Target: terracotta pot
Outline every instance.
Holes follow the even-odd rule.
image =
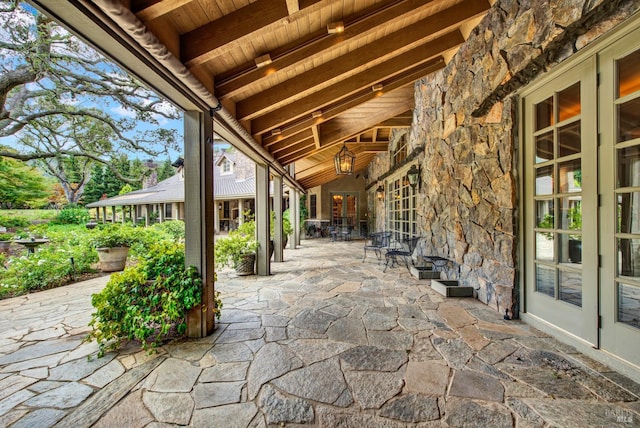
[[[111,248],[98,248],[97,250],[100,263],[100,269],[104,272],[110,272],[121,271],[124,269],[128,255],[129,247],[113,247]]]

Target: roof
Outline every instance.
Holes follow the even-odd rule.
[[[178,173],[173,176],[160,182],[156,185],[145,189],[136,190],[126,194],[94,202],[86,205],[87,208],[92,208],[112,206],[139,205],[184,202],[184,182],[180,173]],[[245,180],[238,180],[233,176],[225,176],[223,177],[217,177],[214,181],[214,190],[215,200],[238,199],[245,198],[250,199],[255,197],[255,176]],[[272,183],[270,183],[270,193],[272,193]]]
[[[161,93],[175,93],[174,100],[187,106],[195,96],[217,110],[216,117],[224,117],[233,131],[229,135],[241,135],[234,144],[246,143],[277,169],[294,164],[296,181],[306,189],[337,179],[332,159],[344,143],[356,154],[355,172],[364,170],[376,154],[387,151],[391,129],[410,127],[414,105],[414,86],[416,81],[444,67],[490,8],[493,0],[198,0],[133,0],[125,2],[97,0],[76,6],[74,2],[34,0],[37,4],[81,34],[85,34],[132,70],[136,70],[139,78]],[[108,28],[117,44],[110,44],[109,39],[96,37],[79,24],[78,15],[86,15],[91,22],[104,24],[98,29]],[[186,92],[173,89],[189,89],[191,98],[184,99]],[[143,68],[140,57],[152,66]]]

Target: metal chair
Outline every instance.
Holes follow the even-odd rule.
[[[369,234],[369,239],[365,241],[363,263],[367,256],[367,250],[374,251],[379,261],[381,260],[383,250],[388,249],[391,241],[392,232],[377,232]]]
[[[412,257],[414,251],[418,241],[419,241],[420,237],[413,237],[402,241],[402,249],[389,249],[385,254],[385,266],[383,270],[384,273],[389,266],[398,263],[399,265],[398,258],[401,258],[404,262],[406,268],[410,272],[409,264],[407,259]],[[412,262],[413,265],[413,259]]]

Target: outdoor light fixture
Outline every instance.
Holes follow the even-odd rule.
[[[376,195],[377,199],[381,201],[382,200],[384,199],[384,188],[381,184],[376,190]]]
[[[222,205],[220,202],[218,205],[218,209],[221,210],[222,209]]]
[[[266,54],[256,58],[255,61],[256,65],[258,68],[263,67],[272,63],[272,60],[269,54]]]
[[[271,130],[271,135],[274,136],[281,135],[282,131],[280,128],[273,128],[275,129]]]
[[[416,185],[420,184],[419,183],[420,177],[420,169],[416,167],[414,163],[408,171],[406,177],[409,183],[414,190],[415,190]]]
[[[371,88],[373,92],[377,92],[382,90],[384,86],[380,83],[373,85]]]
[[[337,21],[339,22],[329,23],[327,26],[327,30],[329,34],[343,33],[345,28],[343,22],[341,21]]]
[[[334,160],[336,172],[337,175],[350,175],[353,173],[353,169],[355,162],[355,156],[352,152],[347,149],[344,143],[342,149],[335,155]]]
[[[315,111],[311,113],[313,119],[314,118],[318,118],[322,117],[322,111],[318,110],[319,111]]]

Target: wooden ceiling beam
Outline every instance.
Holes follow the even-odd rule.
[[[413,107],[414,103],[413,98],[409,98],[401,102],[394,103],[389,105],[384,109],[379,110],[360,121],[350,121],[346,123],[342,121],[325,126],[321,126],[320,133],[321,147],[325,147],[337,144],[343,141],[352,135],[373,127],[378,123],[388,119],[403,112],[409,108]]]
[[[289,15],[286,2],[269,0],[258,0],[233,12],[193,30],[181,36],[181,60],[188,67],[192,67],[214,59],[225,45],[247,37],[254,33],[282,20]],[[322,0],[306,0],[309,5],[316,3]]]
[[[274,157],[279,158],[284,158],[303,151],[307,152],[315,148],[315,141],[311,138],[294,145],[283,148],[278,151],[272,153]]]
[[[460,3],[379,39],[375,41],[374,46],[368,44],[314,68],[282,83],[278,84],[238,102],[237,107],[238,118],[251,119],[270,110],[273,106],[304,93],[309,93],[316,88],[337,77],[357,70],[369,63],[384,57],[392,56],[429,38],[447,29],[459,26],[460,22],[473,16],[487,8],[489,4],[484,0],[473,0],[477,5],[478,10],[472,9],[471,4]],[[445,49],[440,49],[436,52],[440,53],[455,46],[454,44]],[[464,37],[458,32],[459,36],[464,43]],[[442,41],[443,36],[438,39]]]
[[[300,6],[298,0],[286,0],[287,12],[288,10],[289,15],[296,13],[300,10]]]
[[[276,151],[282,148],[299,142],[313,137],[312,129],[305,129],[304,131],[293,136],[282,138],[267,143],[266,144],[264,140],[262,145],[270,151]],[[282,135],[276,136],[281,137]]]
[[[322,110],[324,117],[334,117],[340,113],[333,114],[332,110],[333,106],[337,105],[336,111],[343,112],[347,109],[339,106],[341,100],[346,99],[349,109],[379,96],[370,90],[371,83],[382,80],[384,76],[388,76],[395,70],[399,68],[403,69],[417,62],[420,55],[432,56],[431,51],[423,48],[418,48],[349,78],[335,85],[291,103],[287,106],[254,119],[251,123],[251,132],[255,135],[262,134],[276,127],[285,128],[284,125],[306,115],[310,116],[313,111]],[[429,62],[412,67],[399,75],[393,76],[384,82],[383,92],[388,92],[407,85],[427,75],[444,67],[444,60],[439,57]],[[448,43],[459,43],[462,36],[456,31]],[[363,88],[361,96],[355,96],[353,100],[349,100],[349,96],[357,92],[354,88]]]
[[[140,0],[135,0],[131,2],[131,11],[135,14],[137,18],[146,23],[153,20],[170,13],[196,0],[152,0],[148,1]]]
[[[246,86],[258,83],[275,71],[282,72],[294,65],[309,58],[332,48],[347,41],[375,31],[380,26],[394,21],[408,14],[418,13],[435,0],[387,0],[381,4],[343,19],[345,26],[344,33],[335,35],[329,33],[324,29],[269,52],[273,62],[267,67],[257,68],[254,62],[248,63],[215,77],[216,85],[216,97],[223,98],[234,96],[241,92]]]

